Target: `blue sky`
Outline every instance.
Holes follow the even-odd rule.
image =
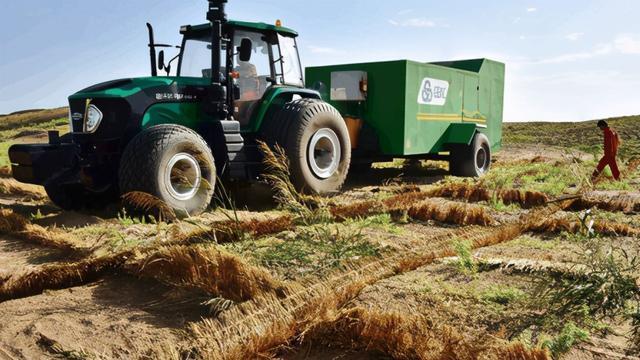
[[[507,63],[507,85],[505,103],[505,121],[573,121],[640,113],[640,1],[618,0],[502,0],[473,1],[469,0],[434,1],[430,0],[330,0],[314,1],[292,0],[231,0],[228,9],[232,19],[273,22],[278,19],[301,33],[300,43],[303,65],[314,65],[407,58],[420,61],[431,61],[479,57],[488,57]],[[149,75],[146,22],[155,24],[157,41],[179,44],[179,25],[205,22],[206,0],[129,0],[93,1],[81,0],[22,0],[4,2],[0,18],[0,114],[23,109],[64,106],[68,95],[91,84],[117,78]]]

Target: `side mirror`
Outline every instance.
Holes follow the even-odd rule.
[[[243,38],[240,47],[238,47],[239,55],[239,60],[243,62],[247,62],[251,60],[253,45],[251,40],[247,38]]]
[[[159,70],[163,70],[164,66],[165,57],[164,56],[164,50],[162,50],[159,52],[158,59],[158,68]]]

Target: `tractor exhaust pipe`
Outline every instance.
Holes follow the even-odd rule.
[[[221,68],[222,33],[223,24],[228,20],[225,11],[225,6],[228,0],[208,0],[209,4],[209,8],[207,14],[207,20],[211,22],[212,28],[212,49],[211,53],[212,57],[212,69],[211,73],[212,77],[212,85],[221,85],[219,73]]]
[[[151,70],[151,74],[153,77],[157,76],[156,55],[155,44],[154,35],[154,31],[152,25],[149,23],[147,23],[148,32],[149,36],[149,44],[148,44],[150,51]]]

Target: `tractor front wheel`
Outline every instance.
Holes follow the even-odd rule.
[[[192,216],[202,213],[210,204],[214,190],[216,178],[216,171],[214,159],[210,148],[202,137],[195,132],[185,127],[177,125],[159,125],[147,129],[140,133],[129,143],[122,156],[119,174],[119,182],[121,193],[125,193],[137,191],[148,193],[162,200],[181,217]]]
[[[491,160],[491,149],[488,137],[481,133],[476,133],[470,145],[457,145],[452,148],[450,162],[450,171],[452,175],[463,177],[480,177],[484,175],[490,170]]]

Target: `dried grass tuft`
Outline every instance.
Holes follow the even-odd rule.
[[[237,256],[212,248],[206,248],[194,246],[175,246],[162,248],[141,259],[133,261],[127,264],[127,268],[139,276],[153,278],[174,285],[195,287],[214,295],[238,302],[246,301],[266,293],[282,296],[286,293],[284,284],[272,277],[266,270],[247,264]]]
[[[527,348],[524,344],[520,343],[515,343],[508,346],[497,349],[496,353],[497,359],[504,360],[550,360],[551,357],[548,350],[539,348],[531,349]]]
[[[381,202],[374,200],[368,201],[356,202],[346,205],[335,206],[330,208],[330,213],[336,221],[344,221],[350,219],[363,218],[383,213],[384,211],[384,206]]]
[[[430,194],[423,192],[410,192],[397,195],[384,200],[383,202],[386,209],[396,209],[400,208],[407,209],[419,201],[429,198]]]
[[[245,235],[249,235],[255,238],[261,237],[295,229],[295,224],[293,219],[289,214],[271,219],[261,220],[254,219],[247,221],[242,221],[230,220],[214,224],[210,229],[199,229],[187,235],[178,241],[178,243],[186,243],[195,244],[205,242],[215,242],[219,244],[230,243],[244,240]]]
[[[464,199],[470,202],[490,201],[492,197],[491,193],[486,189],[477,185],[472,185],[465,183],[449,183],[428,192],[431,196],[458,199]]]
[[[408,208],[408,215],[414,219],[424,221],[434,220],[445,223],[464,225],[478,225],[487,226],[496,223],[486,209],[480,206],[464,203],[459,203],[448,201],[441,199],[428,199]]]
[[[10,235],[20,231],[24,230],[26,226],[30,222],[26,218],[21,215],[15,213],[9,209],[0,209],[0,233],[6,234]]]
[[[8,166],[2,166],[4,167],[0,167],[0,178],[11,178],[12,176],[12,171],[10,167]]]
[[[361,218],[384,213],[390,213],[393,218],[406,215],[414,219],[424,221],[434,220],[450,224],[467,225],[491,225],[495,223],[488,210],[478,205],[450,201],[442,199],[430,199],[431,194],[424,192],[409,192],[393,196],[381,202],[373,200],[331,207],[330,212],[337,221],[355,218]]]
[[[575,234],[584,231],[584,226],[580,221],[567,217],[553,217],[551,218],[544,218],[529,222],[528,231],[531,231],[541,233],[560,233],[565,232]],[[607,236],[640,236],[640,229],[627,224],[605,221],[595,221],[592,228],[596,233]]]
[[[636,193],[622,193],[600,192],[594,192],[585,194],[571,203],[568,209],[576,211],[598,208],[605,211],[631,213],[640,212],[640,196]]]
[[[30,242],[35,244],[70,252],[80,255],[86,252],[70,243],[67,239],[70,235],[55,228],[45,228],[41,226],[33,224],[23,216],[14,212],[9,209],[0,209],[0,234],[4,234]]]
[[[546,204],[549,200],[548,196],[541,192],[529,191],[525,191],[517,189],[500,189],[496,191],[491,191],[485,188],[481,184],[459,183],[448,183],[429,192],[432,197],[441,197],[457,199],[464,199],[469,202],[491,201],[492,199],[500,200],[505,204],[517,204],[524,208],[529,208],[538,207]]]
[[[174,222],[177,220],[177,216],[174,210],[162,200],[150,194],[142,192],[131,192],[125,194],[121,197],[124,207],[134,214],[140,213],[144,215],[153,216],[157,221]]]
[[[360,350],[377,351],[396,359],[476,359],[489,348],[485,345],[481,345],[467,341],[453,329],[445,325],[437,325],[424,316],[393,312],[384,312],[359,308],[354,308],[343,312],[332,322],[319,324],[311,335],[313,339],[318,339],[326,345],[337,345],[344,348],[350,348]]]
[[[523,208],[527,209],[528,208],[538,207],[543,205],[547,203],[549,199],[547,195],[541,192],[528,191],[524,191],[515,189],[505,189],[498,191],[497,196],[504,204],[519,204]]]
[[[11,178],[4,178],[0,177],[0,195],[20,198],[23,201],[39,201],[44,200],[48,198],[46,193],[42,187],[30,184],[24,184],[17,181]]]
[[[77,286],[95,281],[105,275],[116,271],[125,263],[126,259],[130,256],[130,252],[126,252],[110,256],[85,260],[71,264],[45,265],[38,269],[18,277],[13,277],[3,284],[0,288],[0,302],[41,294],[44,290],[55,289],[62,289]]]
[[[311,210],[317,209],[323,205],[321,201],[318,197],[303,194],[297,191],[290,179],[290,173],[289,162],[284,149],[277,144],[273,150],[265,143],[258,141],[259,148],[264,157],[263,162],[266,171],[263,176],[267,182],[272,186],[275,191],[275,199],[281,206],[297,213],[305,214]]]

